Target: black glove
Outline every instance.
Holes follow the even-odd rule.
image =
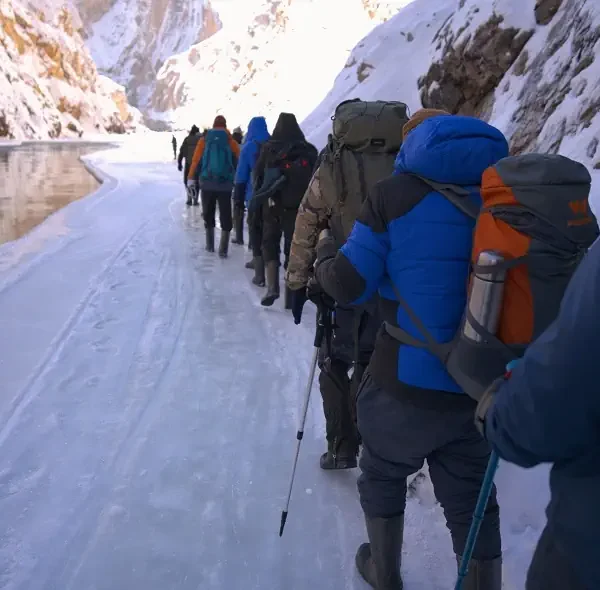
[[[295,324],[298,325],[301,323],[302,313],[304,305],[307,300],[307,288],[302,288],[297,290],[291,291],[291,309]]]
[[[309,280],[306,290],[306,297],[319,308],[324,308],[335,309],[335,302],[333,298],[327,294],[315,277],[314,277]]]
[[[178,169],[181,173],[183,171],[183,167],[181,163],[178,163]]]
[[[338,250],[333,236],[330,236],[320,239],[317,245],[317,259],[315,265],[316,266],[324,261],[335,257]]]

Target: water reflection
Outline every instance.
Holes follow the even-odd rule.
[[[9,149],[0,149],[0,244],[19,238],[39,224],[51,214],[66,205],[94,191],[99,185],[98,181],[87,171],[79,160],[79,156],[92,153],[108,146],[88,145],[32,145]]]

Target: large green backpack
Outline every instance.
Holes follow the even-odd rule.
[[[335,239],[339,247],[344,243],[351,231],[355,221],[369,192],[376,183],[392,174],[395,158],[402,143],[402,128],[408,120],[407,105],[401,102],[369,101],[355,99],[342,102],[336,109],[333,119],[333,131],[330,135],[319,166],[320,187],[325,199],[331,206],[332,212],[330,226]]]

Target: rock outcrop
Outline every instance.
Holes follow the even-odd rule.
[[[53,138],[72,135],[79,136],[84,132],[126,132],[140,123],[141,115],[123,100],[123,88],[99,76],[94,63],[78,31],[77,22],[66,6],[56,10],[43,10],[30,3],[26,6],[16,0],[0,2],[0,92],[3,98],[0,104],[0,136],[11,138]]]

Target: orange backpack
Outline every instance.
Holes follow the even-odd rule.
[[[479,210],[467,197],[468,191],[455,185],[444,185],[421,179],[476,221],[472,253],[472,270],[467,280],[472,280],[473,273],[483,272],[490,276],[505,275],[498,328],[495,334],[489,332],[474,319],[467,304],[463,321],[453,340],[439,344],[397,291],[396,297],[426,341],[419,341],[400,328],[386,324],[386,331],[402,343],[428,349],[440,358],[455,381],[468,393],[480,394],[495,379],[503,374],[507,363],[523,355],[527,346],[556,319],[564,292],[581,259],[599,234],[597,221],[589,206],[590,174],[582,164],[558,155],[528,154],[504,158],[483,173],[481,191],[483,206]],[[492,267],[480,267],[477,263],[483,251],[499,253],[505,261]],[[463,333],[466,323],[481,337],[476,342]]]

